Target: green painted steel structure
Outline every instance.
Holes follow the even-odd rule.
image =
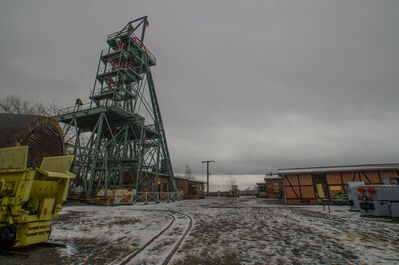
[[[175,181],[160,110],[150,68],[156,64],[156,59],[149,51],[143,43],[148,24],[147,17],[142,17],[128,23],[123,29],[108,36],[107,40],[108,48],[102,51],[99,59],[94,87],[90,96],[90,103],[84,105],[81,100],[77,98],[75,106],[61,110],[55,118],[64,124],[65,139],[69,152],[75,156],[73,168],[87,198],[94,197],[100,189],[131,187],[141,191],[158,191],[158,179],[161,174],[169,177],[169,191],[176,192],[177,188]]]

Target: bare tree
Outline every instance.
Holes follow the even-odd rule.
[[[46,114],[49,116],[54,116],[58,114],[58,112],[62,107],[53,97],[52,100],[46,104],[45,109]]]
[[[62,107],[54,99],[47,104],[43,104],[39,102],[35,102],[23,99],[19,96],[13,95],[8,96],[0,99],[0,113],[17,114],[33,114],[38,115],[53,116],[57,114],[57,111]]]
[[[232,191],[235,185],[236,187],[236,178],[235,178],[232,176],[231,175],[227,182],[227,189],[231,191],[231,189]]]
[[[191,169],[188,164],[185,164],[185,177],[186,179],[195,180],[195,178],[192,174],[192,173]]]

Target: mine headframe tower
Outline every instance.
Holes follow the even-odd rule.
[[[77,182],[83,186],[83,191],[87,198],[93,197],[98,191],[103,189],[128,187],[136,188],[138,192],[147,191],[158,191],[158,179],[161,174],[167,175],[169,179],[169,191],[177,191],[164,128],[150,67],[156,65],[156,59],[143,43],[148,24],[147,17],[143,17],[130,22],[121,30],[109,35],[107,39],[108,48],[101,51],[94,87],[90,95],[90,103],[84,104],[78,98],[74,107],[63,109],[55,118],[64,124],[65,139],[69,152],[76,156],[72,167],[77,176]]]

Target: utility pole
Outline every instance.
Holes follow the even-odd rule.
[[[207,197],[209,197],[209,163],[215,163],[215,161],[211,160],[205,160],[207,161],[202,161],[202,163],[206,163],[207,165]]]

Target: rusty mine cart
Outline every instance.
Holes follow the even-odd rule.
[[[68,191],[70,179],[76,176],[69,171],[74,156],[45,157],[42,162],[40,168],[27,168],[28,146],[21,147],[1,148],[0,155],[0,248],[17,247],[29,245],[47,241],[50,235],[52,220],[56,219],[62,208],[62,204],[66,199]]]

